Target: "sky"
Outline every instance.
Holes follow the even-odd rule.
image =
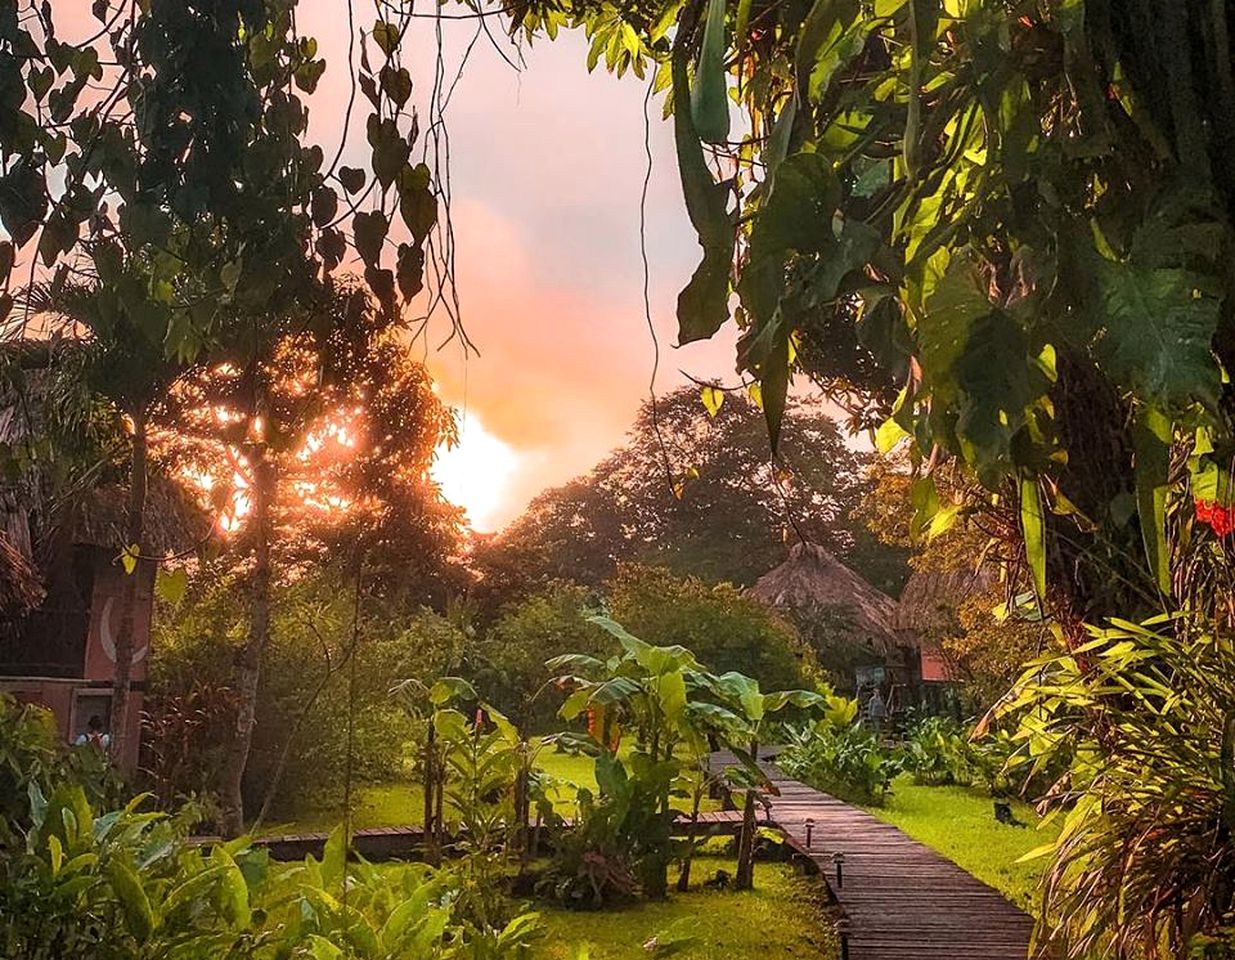
[[[436,474],[448,496],[465,506],[476,530],[497,530],[518,515],[535,493],[585,472],[621,441],[649,387],[655,347],[645,319],[639,234],[640,196],[646,171],[643,81],[586,71],[587,43],[580,32],[516,49],[494,23],[505,59],[484,35],[475,43],[446,110],[456,274],[464,328],[478,352],[466,353],[456,340],[439,349],[450,328],[444,318],[431,327],[424,356],[444,399],[458,410],[462,429],[459,449],[443,452]],[[650,105],[653,164],[646,208],[651,310],[661,350],[657,391],[688,382],[683,373],[732,381],[735,333],[725,330],[713,341],[676,350],[675,299],[699,259],[699,248],[683,207],[669,124],[661,119],[661,98]],[[297,15],[300,33],[315,37],[328,67],[310,105],[310,139],[322,144],[329,158],[341,138],[349,87],[347,0],[301,0]],[[432,19],[421,19],[404,40],[403,58],[414,79],[413,99],[425,129],[438,48]],[[89,0],[54,0],[60,35],[70,40],[96,30]],[[453,76],[476,29],[475,20],[444,21],[442,51],[447,76]],[[368,104],[358,97],[342,162],[367,169],[369,160],[364,125]],[[372,6],[356,2],[356,28],[372,29]],[[506,60],[523,61],[517,71]]]
[[[445,399],[460,410],[462,448],[445,454],[438,474],[447,492],[463,502],[476,529],[495,530],[514,518],[537,492],[583,473],[621,441],[648,389],[655,352],[644,314],[638,204],[646,170],[643,109],[646,85],[631,74],[622,79],[586,70],[586,44],[581,34],[565,34],[521,49],[525,67],[514,71],[483,36],[475,45],[445,114],[450,138],[451,217],[457,246],[456,267],[464,327],[479,352],[466,357],[456,342],[436,350],[448,331],[444,319],[425,357]],[[650,106],[653,165],[647,205],[647,240],[653,320],[662,349],[658,391],[686,382],[681,369],[699,377],[725,376],[733,371],[733,335],[675,350],[674,301],[698,260],[699,249],[684,209],[672,149],[672,132],[657,97]],[[301,30],[316,37],[328,64],[323,87],[312,100],[313,130],[338,134],[346,91],[346,8],[342,0],[302,0]],[[432,21],[419,21],[404,43],[404,63],[412,70],[423,122],[437,50]],[[474,22],[445,22],[443,49],[450,73],[475,30]],[[350,137],[353,164],[364,164],[363,133]]]

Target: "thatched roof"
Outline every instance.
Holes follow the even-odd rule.
[[[39,568],[59,562],[61,546],[71,543],[104,547],[118,553],[126,541],[128,493],[123,463],[100,465],[104,475],[86,487],[88,473],[83,474],[83,487],[74,492],[56,488],[38,462],[16,475],[0,481],[0,532],[23,566],[7,563],[0,553],[0,607],[7,592],[31,596],[22,586],[23,568],[39,580]],[[39,442],[48,432],[49,412],[64,400],[57,393],[64,388],[49,366],[53,358],[73,357],[79,343],[72,340],[19,340],[0,343],[0,356],[23,371],[17,381],[0,386],[0,442],[16,450],[23,444]],[[175,479],[152,472],[149,478],[144,523],[144,552],[157,555],[184,552],[203,540],[210,532],[212,521]]]
[[[190,550],[210,534],[211,521],[207,513],[201,509],[179,483],[165,476],[156,474],[149,477],[144,515],[143,549],[146,554],[161,556]],[[75,506],[71,518],[73,542],[118,550],[124,546],[128,507],[128,490],[126,485],[115,483],[99,486],[89,491]]]
[[[885,654],[894,647],[912,646],[912,638],[897,634],[893,624],[897,602],[871,585],[822,546],[803,542],[794,546],[785,562],[759,579],[749,591],[752,596],[770,606],[791,612],[800,617],[844,616],[851,624],[852,639]]]
[[[8,537],[0,532],[0,616],[7,619],[23,616],[42,602],[46,594],[41,578],[28,558],[9,541]]]
[[[951,623],[961,603],[971,595],[988,588],[994,581],[995,573],[987,568],[978,570],[962,567],[949,570],[915,571],[906,583],[892,618],[892,628],[899,630],[911,630],[923,635],[946,629]]]

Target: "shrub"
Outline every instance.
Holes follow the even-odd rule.
[[[902,750],[903,769],[913,774],[915,782],[926,785],[958,785],[967,786],[986,779],[993,764],[987,763],[978,746],[971,742],[969,732],[951,717],[924,716],[911,723],[907,730]]]
[[[848,802],[872,805],[881,805],[894,779],[902,770],[901,760],[897,753],[886,748],[877,734],[858,724],[839,725],[827,719],[790,733],[790,744],[778,759],[778,764],[788,774]]]
[[[552,863],[538,889],[566,906],[577,909],[596,909],[634,898],[640,891],[651,898],[662,898],[666,891],[666,870],[671,857],[670,830],[674,812],[661,804],[672,764],[655,763],[643,755],[633,756],[631,771],[614,755],[603,751],[596,761],[596,778],[601,791],[598,797],[584,787],[577,791],[578,812],[574,826],[559,838]]]
[[[0,860],[0,953],[25,960],[55,960],[70,956],[102,960],[162,957],[196,960],[218,957],[350,957],[363,960],[405,956],[433,960],[465,956],[477,960],[524,960],[537,931],[534,914],[519,914],[502,928],[478,924],[461,912],[458,884],[451,873],[424,866],[406,867],[396,876],[361,862],[348,866],[344,838],[338,831],[327,844],[324,858],[280,867],[242,840],[202,849],[185,843],[189,817],[140,812],[141,797],[122,809],[98,816],[80,786],[62,782],[47,799],[33,788],[21,850]]]
[[[607,585],[609,608],[612,616],[633,634],[659,646],[679,645],[691,651],[702,665],[714,673],[738,672],[756,681],[763,690],[793,689],[808,686],[820,675],[813,649],[801,638],[792,623],[728,582],[712,585],[696,577],[680,577],[666,569],[628,564],[622,565]]]
[[[1020,721],[1013,738],[1033,773],[1064,763],[1066,771],[1046,794],[1044,805],[1063,822],[1056,841],[1039,851],[1052,857],[1044,881],[1039,941],[1057,957],[1229,956],[1229,930],[1235,886],[1235,847],[1231,832],[1235,791],[1235,653],[1229,633],[1211,633],[1202,617],[1182,614],[1141,625],[1115,620],[1108,629],[1090,628],[1090,641],[1073,653],[1046,658],[1027,665],[1022,680],[1003,706],[1004,720]],[[1227,951],[1201,952],[1200,934],[1227,937]]]
[[[12,833],[28,826],[29,796],[32,789],[47,795],[54,783],[67,782],[81,787],[89,801],[96,803],[115,802],[123,790],[122,780],[103,753],[94,747],[69,747],[60,737],[53,714],[42,706],[20,703],[8,694],[0,694],[0,845],[13,843]]]
[[[458,661],[466,639],[460,628],[429,610],[406,616],[375,601],[364,602],[355,652],[355,686],[350,691],[353,598],[326,575],[279,587],[273,598],[271,640],[265,652],[254,737],[244,785],[247,813],[255,815],[273,788],[271,812],[282,815],[340,799],[347,760],[349,714],[353,727],[352,773],[355,781],[389,780],[403,768],[412,731],[388,690],[400,678],[437,676]],[[154,734],[146,761],[162,802],[203,794],[214,787],[229,745],[233,712],[230,701],[234,656],[246,633],[248,609],[235,579],[223,578],[160,617],[152,667],[152,696],[148,730]]]

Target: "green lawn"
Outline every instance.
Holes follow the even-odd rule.
[[[1053,839],[1053,831],[1037,829],[1038,819],[1032,808],[1022,803],[1013,803],[1014,817],[1028,826],[1018,827],[998,823],[993,814],[993,800],[980,790],[954,786],[940,787],[915,785],[910,775],[903,775],[895,781],[894,790],[882,808],[869,808],[872,814],[939,852],[979,879],[1002,892],[1008,899],[1024,909],[1030,908],[1035,895],[1035,888],[1047,859],[1039,859],[1021,865],[1015,862],[1020,856]]]
[[[384,784],[364,784],[356,787],[353,810],[354,829],[419,824],[423,822],[423,791],[419,784],[409,781]],[[573,755],[548,747],[538,754],[537,764],[547,774],[566,783],[550,792],[556,807],[565,817],[574,813],[575,786],[596,789],[593,759],[585,755]],[[342,807],[332,806],[306,810],[294,820],[268,823],[258,833],[265,835],[328,832],[342,820]],[[716,803],[705,800],[703,809],[716,809]],[[685,806],[684,802],[674,802],[678,806]]]
[[[577,960],[585,947],[587,960],[645,960],[651,953],[645,946],[654,936],[664,940],[691,936],[693,942],[677,955],[687,960],[735,960],[739,958],[831,960],[840,954],[825,911],[818,899],[818,886],[796,876],[789,866],[778,863],[758,862],[756,869],[756,890],[745,894],[696,888],[684,895],[673,893],[665,903],[640,902],[624,909],[598,912],[576,912],[540,907],[547,934],[536,954],[540,960]],[[694,864],[701,880],[709,878],[719,868],[734,872],[734,862],[705,857]]]

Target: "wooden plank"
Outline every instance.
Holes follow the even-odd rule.
[[[937,853],[863,811],[784,775],[771,763],[762,764],[774,787],[769,818],[816,863],[845,915],[844,927],[850,960],[1024,960],[1028,953],[1033,920],[993,890]],[[722,752],[712,755],[711,769],[738,764],[733,755]],[[843,883],[838,881],[834,854],[841,854]],[[811,820],[811,846],[806,845],[806,820]]]

